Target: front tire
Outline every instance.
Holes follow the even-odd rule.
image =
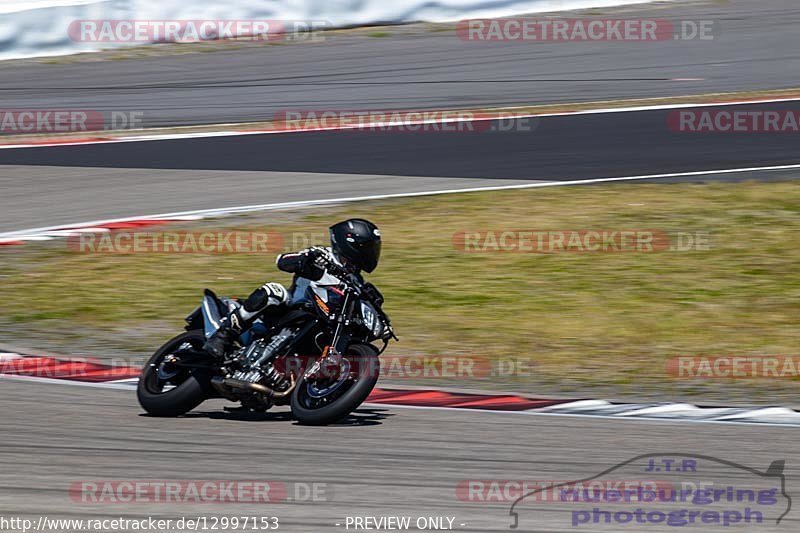
[[[202,331],[190,331],[174,338],[161,347],[146,363],[142,371],[137,388],[137,396],[140,404],[150,415],[160,417],[177,417],[192,410],[208,398],[208,377],[195,370],[176,367],[172,368],[164,361],[171,355],[183,349],[201,350],[206,338]]]
[[[351,346],[344,357],[349,368],[349,379],[327,395],[320,396],[320,385],[308,382],[304,377],[299,380],[291,398],[291,406],[294,417],[300,424],[317,426],[335,423],[345,418],[360,406],[367,398],[377,383],[380,373],[380,363],[377,350],[373,346],[357,344]]]

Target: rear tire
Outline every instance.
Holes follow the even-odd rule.
[[[160,417],[175,417],[185,414],[199,405],[209,397],[209,377],[206,373],[195,370],[182,369],[176,374],[174,388],[164,391],[164,381],[158,375],[159,367],[165,357],[175,352],[186,343],[199,350],[205,342],[205,334],[201,331],[190,331],[174,338],[161,347],[148,361],[143,368],[137,388],[137,396],[140,404],[150,415]]]
[[[298,383],[291,397],[291,406],[294,417],[300,424],[317,426],[335,423],[347,417],[365,401],[377,383],[380,373],[380,363],[377,350],[373,346],[357,344],[350,347],[345,358],[351,362],[351,375],[357,374],[355,382],[350,384],[349,388],[326,405],[314,405],[315,399],[309,392],[309,383],[302,377]]]

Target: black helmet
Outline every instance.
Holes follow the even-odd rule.
[[[376,225],[366,220],[360,219],[352,219],[333,225],[330,229],[332,247],[335,253],[358,268],[370,273],[374,271],[378,264],[381,251],[381,236],[380,231]]]

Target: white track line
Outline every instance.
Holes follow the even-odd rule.
[[[686,423],[695,424],[715,424],[728,426],[733,425],[755,427],[799,428],[800,424],[789,424],[765,422],[745,422],[737,420],[714,420],[682,418],[678,419],[647,417],[628,418],[611,415],[597,415],[574,413],[561,413],[536,410],[520,411],[502,411],[482,409],[470,409],[446,407],[400,405],[380,403],[372,403],[368,401],[362,405],[374,408],[423,409],[443,410],[464,413],[484,413],[565,418],[577,418],[589,420],[611,420],[619,422],[644,423],[667,424],[682,424]]]
[[[0,144],[0,149],[19,149],[48,147],[156,141],[272,134],[312,133],[361,129],[373,129],[397,126],[418,126],[432,124],[473,123],[500,120],[507,120],[619,113],[624,113],[696,108],[737,106],[793,102],[800,101],[799,97],[756,100],[746,100],[712,103],[661,104],[547,113],[526,113],[502,115],[502,108],[479,110],[423,110],[419,111],[375,110],[370,112],[387,114],[398,113],[404,114],[417,113],[441,114],[446,113],[471,113],[477,115],[472,118],[464,117],[445,118],[410,121],[375,121],[354,125],[281,129],[269,129],[245,131],[229,131],[223,130],[203,132],[159,134],[101,139],[92,139],[70,142],[69,140],[38,143]],[[248,127],[248,123],[208,125],[205,126]],[[584,105],[592,102],[564,103],[563,106],[576,105]],[[81,133],[103,135],[102,131]],[[501,116],[484,116],[498,111]]]
[[[27,382],[36,382],[55,385],[77,386],[84,387],[99,388],[120,390],[131,391],[136,388],[125,384],[106,382],[87,382],[73,381],[65,379],[59,379],[30,376],[7,374],[0,374],[0,380],[5,380]]]
[[[93,221],[0,233],[0,240],[9,240],[39,237],[54,232],[76,232],[83,228],[95,227],[113,223],[147,220],[196,220],[207,217],[222,216],[254,212],[318,206],[365,201],[465,193],[568,186],[634,181],[750,173],[751,172],[768,172],[788,170],[800,170],[800,164],[698,171],[619,177],[612,177],[562,181],[548,181],[515,185],[494,186],[401,193],[287,202],[200,210]]]

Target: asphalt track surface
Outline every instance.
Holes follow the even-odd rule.
[[[71,518],[234,516],[279,516],[282,531],[343,531],[346,516],[455,516],[455,531],[510,531],[509,502],[462,501],[455,490],[461,480],[572,480],[594,475],[634,456],[651,453],[711,455],[763,471],[775,460],[787,459],[788,493],[795,494],[798,448],[794,429],[768,427],[631,422],[531,415],[366,406],[344,424],[325,428],[300,427],[286,418],[284,411],[249,417],[222,412],[222,401],[211,402],[185,418],[164,420],[142,416],[133,392],[62,385],[49,385],[2,380],[3,429],[0,433],[0,516]],[[170,503],[97,504],[74,502],[67,492],[71,484],[86,480],[265,480],[286,482],[291,495],[295,482],[324,484],[327,501],[260,504]],[[595,524],[572,528],[568,504],[552,504],[533,517],[532,508],[520,510],[520,531],[675,531],[675,527],[653,525],[623,528]],[[748,484],[747,476],[732,467],[703,472],[703,479],[719,486]],[[797,509],[778,526],[766,523],[742,529],[748,531],[797,531]],[[680,530],[711,532],[731,529],[705,523]]]
[[[297,426],[280,412],[250,419],[222,412],[222,402],[212,402],[186,418],[166,420],[143,417],[132,392],[0,380],[3,425],[0,434],[0,517],[114,518],[274,515],[280,517],[283,531],[337,531],[347,515],[453,516],[460,531],[509,531],[509,503],[462,502],[455,494],[458,482],[471,479],[569,480],[590,476],[641,453],[704,453],[762,470],[775,460],[787,459],[788,491],[796,495],[798,445],[794,429],[757,426],[628,421],[366,406],[348,423],[324,429]],[[713,42],[564,44],[464,43],[444,32],[376,39],[341,37],[321,45],[280,46],[142,60],[54,65],[17,62],[0,65],[0,106],[4,108],[71,108],[144,111],[149,125],[258,120],[286,108],[398,109],[505,105],[789,87],[800,69],[797,26],[800,19],[795,0],[736,0],[729,2],[696,1],[618,11],[634,16],[719,20],[720,36]],[[532,132],[451,134],[325,133],[299,134],[0,151],[0,231],[44,225],[231,205],[500,184],[800,163],[795,135],[694,135],[669,132],[663,112],[541,119]],[[67,491],[73,482],[88,480],[158,479],[270,480],[327,484],[328,501],[260,505],[126,504],[102,506],[72,502]],[[532,519],[522,511],[521,531],[675,531],[666,525],[643,528],[571,527],[563,506]],[[778,527],[765,523],[747,531],[797,531],[797,509]],[[722,485],[743,482],[736,470],[720,470],[713,481]],[[684,529],[711,532],[731,529],[708,524]]]
[[[395,35],[382,38],[367,37],[368,30],[356,35],[334,35],[320,43],[257,46],[213,53],[185,54],[112,61],[57,64],[16,61],[0,64],[0,109],[83,109],[103,111],[141,111],[146,126],[257,121],[271,118],[276,111],[304,109],[435,109],[664,96],[795,87],[800,69],[800,15],[795,0],[677,0],[668,3],[588,11],[581,14],[609,18],[646,18],[714,21],[714,41],[604,42],[464,42],[451,31],[400,28]]]
[[[529,182],[575,180],[800,164],[796,133],[687,133],[668,128],[668,118],[675,110],[644,111],[521,119],[513,124],[507,121],[461,125],[461,131],[396,132],[342,131],[254,135],[0,150],[0,181],[6,193],[0,199],[0,232],[109,218],[311,199],[348,197]],[[800,103],[788,102],[697,109],[693,111],[797,111]],[[729,179],[729,175],[689,178],[694,181]],[[771,173],[763,172],[745,176],[754,179],[771,178]]]

